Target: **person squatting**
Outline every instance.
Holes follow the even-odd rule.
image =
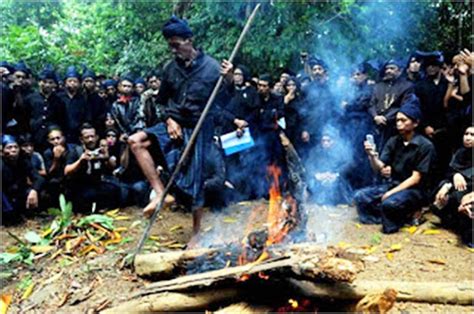
[[[168,180],[190,138],[216,83],[222,74],[224,82],[187,159],[164,203],[168,206],[180,206],[193,212],[193,234],[199,233],[203,207],[222,208],[233,202],[263,198],[268,198],[269,178],[267,167],[274,164],[282,170],[281,185],[285,190],[288,174],[280,136],[283,131],[293,145],[306,169],[307,201],[322,205],[355,204],[361,224],[381,224],[383,233],[394,233],[407,224],[420,223],[422,208],[431,210],[440,216],[444,225],[459,233],[463,242],[472,248],[472,206],[474,199],[472,188],[472,150],[474,138],[472,119],[472,81],[474,54],[466,49],[448,59],[440,52],[414,52],[405,63],[398,59],[390,59],[379,65],[370,60],[349,69],[351,88],[346,91],[337,86],[329,63],[307,53],[301,53],[301,69],[295,72],[283,68],[277,80],[262,71],[254,77],[246,66],[223,60],[220,64],[195,43],[192,31],[186,21],[173,16],[161,29],[173,58],[160,70],[151,72],[144,78],[127,75],[109,77],[97,74],[85,67],[81,74],[75,66],[69,66],[61,78],[50,64],[35,76],[22,60],[13,65],[3,60],[0,65],[2,108],[2,225],[20,223],[23,216],[58,204],[59,195],[64,193],[76,212],[136,205],[143,208],[146,217],[152,214]],[[225,152],[220,137],[232,132],[240,139],[248,131],[254,144],[235,153]]]

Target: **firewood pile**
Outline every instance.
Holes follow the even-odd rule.
[[[245,249],[238,250],[233,247],[225,248],[201,249],[173,252],[146,254],[137,256],[134,264],[136,273],[140,276],[154,281],[133,295],[130,301],[108,311],[109,313],[118,312],[137,312],[160,311],[205,310],[214,304],[245,297],[249,290],[249,285],[266,286],[268,290],[275,282],[283,282],[290,278],[327,284],[340,283],[351,283],[356,277],[357,273],[363,270],[364,265],[358,256],[348,253],[341,249],[319,247],[312,244],[295,244],[284,246],[275,245],[265,249],[255,260],[239,266],[239,260]],[[216,269],[211,269],[207,266],[203,267],[204,272],[197,272],[194,268],[200,265],[206,265],[205,260],[217,263]]]

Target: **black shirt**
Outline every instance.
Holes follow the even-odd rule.
[[[302,119],[303,129],[308,132],[312,137],[316,137],[320,135],[323,126],[329,123],[333,122],[337,123],[341,113],[335,103],[334,97],[329,88],[329,86],[326,82],[322,83],[314,81],[303,88],[303,90],[307,104],[303,109],[301,113]]]
[[[446,126],[446,118],[444,106],[444,98],[447,90],[448,84],[445,78],[442,76],[437,86],[432,78],[427,78],[417,83],[415,87],[415,92],[420,101],[420,106],[423,116],[422,122],[424,126],[432,126],[435,130]]]
[[[53,124],[57,125],[64,129],[67,117],[66,118],[65,106],[61,99],[54,93],[53,93],[47,97],[38,92],[34,92],[25,97],[25,103],[26,113],[28,117],[30,130],[35,144],[38,145],[41,150],[45,148],[47,141],[47,131],[49,126]]]
[[[396,113],[404,101],[410,94],[414,93],[414,85],[402,76],[397,79],[392,81],[383,81],[375,84],[374,91],[370,102],[369,111],[373,118],[377,115],[383,115],[390,120],[395,119]]]
[[[222,129],[222,133],[225,133],[233,131],[237,128],[233,121],[236,119],[246,120],[252,130],[254,129],[257,109],[260,107],[260,98],[255,88],[250,86],[243,86],[241,87],[233,86],[229,95],[230,99],[223,107],[219,116]]]
[[[98,134],[102,134],[104,130],[104,124],[106,116],[107,110],[106,101],[99,96],[96,92],[89,94],[85,94],[86,101],[87,105],[87,115],[86,119],[91,122],[94,127],[97,131]]]
[[[284,104],[282,96],[276,94],[270,93],[268,98],[266,99],[260,94],[260,107],[258,111],[257,119],[257,123],[258,127],[261,131],[266,130],[275,130],[279,128],[277,123],[280,118],[284,117]]]
[[[100,183],[102,179],[102,176],[108,173],[108,170],[106,166],[106,160],[98,158],[89,161],[85,161],[81,162],[79,169],[74,173],[67,177],[68,181],[75,184],[88,185]],[[66,164],[67,165],[73,164],[81,157],[82,151],[75,150],[67,155]]]
[[[165,116],[172,118],[183,127],[189,128],[193,128],[197,122],[220,75],[220,68],[219,64],[216,60],[200,51],[198,55],[189,67],[185,67],[183,63],[178,60],[173,60],[165,66],[162,83],[158,97],[158,103],[165,105]]]
[[[432,167],[433,161],[435,157],[434,145],[428,139],[416,133],[412,140],[405,146],[403,138],[399,135],[391,137],[387,142],[383,149],[380,159],[384,164],[391,167],[391,176],[394,181],[402,182],[411,176],[413,171],[421,172],[422,176],[420,187],[423,187],[427,182],[429,173]]]
[[[24,198],[30,187],[39,193],[44,180],[33,168],[31,164],[30,159],[25,156],[20,155],[20,156],[16,163],[7,160],[1,159],[0,167],[2,172],[2,176],[3,192],[9,197],[14,199],[17,198]]]
[[[86,99],[84,95],[80,93],[78,93],[71,98],[66,92],[62,92],[58,94],[58,95],[65,104],[65,108],[67,120],[66,121],[65,133],[66,139],[68,143],[79,143],[79,130],[82,124],[87,121],[88,115],[87,111],[88,107]]]
[[[59,159],[59,165],[53,170],[55,171],[50,172],[50,169],[53,163],[54,157],[53,153],[52,148],[49,148],[43,153],[45,166],[47,173],[47,178],[50,180],[61,181],[64,176],[64,169],[66,165],[66,162],[71,154],[75,156],[82,154],[82,149],[80,146],[73,144],[66,144],[66,149],[62,156]]]

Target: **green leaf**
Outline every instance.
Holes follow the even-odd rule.
[[[120,242],[120,244],[123,244],[128,243],[133,241],[133,238],[131,237],[127,237],[123,238]]]
[[[17,286],[17,289],[21,291],[23,291],[30,286],[32,282],[32,278],[31,274],[28,273],[24,278],[23,277]]]
[[[62,216],[61,217],[61,228],[64,228],[70,225],[72,220],[72,213],[73,215],[72,208],[72,204],[71,202],[67,202],[64,195],[62,193],[60,196],[60,207]]]
[[[93,214],[83,218],[78,222],[77,226],[81,227],[82,226],[92,223],[97,223],[110,230],[114,230],[113,222],[113,218],[103,215],[97,214]]]
[[[374,233],[371,238],[370,242],[372,243],[370,244],[376,245],[380,244],[382,240],[382,235],[379,233]]]
[[[41,236],[36,233],[37,232],[32,231],[28,231],[24,236],[24,237],[28,242],[36,244],[41,242],[42,240]]]
[[[61,210],[57,208],[48,208],[47,211],[48,215],[55,216],[60,216],[61,214]]]
[[[0,265],[4,265],[14,261],[20,261],[22,260],[22,256],[21,253],[11,253],[3,252],[5,253],[0,253]]]

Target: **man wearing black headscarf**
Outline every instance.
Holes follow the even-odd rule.
[[[371,97],[373,90],[373,85],[368,85],[368,76],[369,64],[363,63],[353,69],[351,80],[353,92],[344,109],[343,123],[342,125],[345,135],[350,142],[353,149],[353,161],[347,172],[349,181],[353,189],[358,189],[366,186],[370,184],[372,180],[368,174],[370,174],[370,166],[367,160],[366,154],[361,144],[364,140],[367,134],[373,134],[374,128],[374,124],[368,110]]]
[[[444,100],[448,87],[448,83],[442,74],[441,67],[444,61],[443,56],[439,51],[426,53],[422,52],[417,52],[422,62],[422,66],[426,75],[424,79],[418,82],[415,86],[415,92],[420,101],[420,107],[424,118],[421,126],[426,136],[432,140],[437,152],[438,170],[437,168],[438,175],[445,174],[450,158],[450,153],[453,148],[448,141],[447,132],[447,112],[444,106]],[[438,176],[435,181],[442,179]]]
[[[32,73],[31,69],[22,61],[19,61],[14,67],[12,79],[10,86],[12,92],[13,102],[10,107],[9,103],[6,104],[6,109],[11,111],[11,113],[7,113],[9,117],[8,121],[3,121],[6,125],[6,132],[15,135],[19,135],[28,131],[29,123],[27,116],[25,105],[25,99],[32,91],[30,84],[30,81]]]
[[[383,149],[380,157],[374,146],[367,141],[363,143],[373,169],[385,178],[385,183],[361,189],[354,196],[360,221],[365,224],[383,224],[383,233],[392,233],[396,232],[413,217],[414,212],[423,206],[427,196],[427,185],[435,153],[434,148],[430,141],[415,131],[422,117],[417,98],[413,95],[404,102],[396,114],[396,126],[399,134],[390,138]]]
[[[32,135],[36,150],[42,152],[47,148],[47,136],[48,128],[52,125],[57,125],[64,128],[67,119],[65,110],[65,106],[62,100],[58,97],[54,91],[54,88],[57,84],[57,76],[52,66],[47,66],[39,73],[39,92],[31,92],[25,99],[25,106],[29,124],[29,131]]]
[[[58,94],[58,95],[64,103],[67,118],[64,130],[67,142],[77,144],[79,144],[79,130],[82,124],[87,121],[88,115],[88,109],[86,97],[80,90],[81,84],[81,76],[73,65],[67,68],[65,79],[65,87],[64,91]]]
[[[105,100],[101,98],[98,94],[96,90],[96,76],[95,72],[90,69],[86,68],[82,75],[82,85],[87,105],[87,120],[93,124],[99,134],[102,135],[104,131],[104,123],[106,115],[107,109]]]
[[[175,59],[170,61],[164,68],[158,103],[165,105],[165,124],[161,123],[144,131],[137,133],[129,138],[129,143],[145,175],[158,196],[163,193],[164,187],[156,168],[156,162],[166,169],[172,170],[176,165],[179,158],[189,140],[193,130],[219,77],[219,63],[194,45],[193,33],[186,21],[173,16],[163,27],[162,32]],[[204,124],[194,144],[193,151],[186,164],[176,180],[176,187],[182,201],[186,199],[185,205],[193,208],[193,231],[195,235],[199,232],[202,209],[204,202],[203,187],[203,168],[204,154],[207,145],[211,145],[213,132],[212,118],[209,118]],[[160,160],[154,159],[149,150],[153,140],[158,142],[162,152]],[[155,197],[144,209],[145,215],[151,215],[157,206],[159,197]],[[223,74],[231,74],[232,64],[223,61]],[[169,195],[165,202],[173,202],[173,197]],[[163,160],[163,153],[166,157],[166,161]]]
[[[369,107],[369,112],[378,128],[378,147],[382,149],[387,140],[392,136],[396,134],[395,125],[395,116],[401,105],[410,95],[414,93],[414,88],[412,83],[406,80],[406,78],[402,75],[403,65],[400,60],[392,59],[384,64],[382,76],[382,81],[375,85],[374,90]]]
[[[303,160],[306,160],[311,149],[316,146],[320,139],[322,130],[326,124],[331,124],[331,122],[338,122],[340,113],[335,103],[334,97],[330,90],[328,82],[328,65],[323,60],[316,58],[311,58],[308,62],[311,72],[311,83],[303,88],[303,93],[305,94],[307,105],[301,110],[303,132],[301,149],[299,151]]]
[[[0,169],[2,169],[2,181],[3,185],[2,194],[2,216],[0,219],[2,224],[11,224],[21,222],[21,215],[25,213],[25,210],[38,208],[39,202],[39,194],[44,181],[40,175],[33,168],[29,159],[24,157],[20,152],[20,148],[15,137],[6,134],[2,136],[2,156],[0,160]]]

